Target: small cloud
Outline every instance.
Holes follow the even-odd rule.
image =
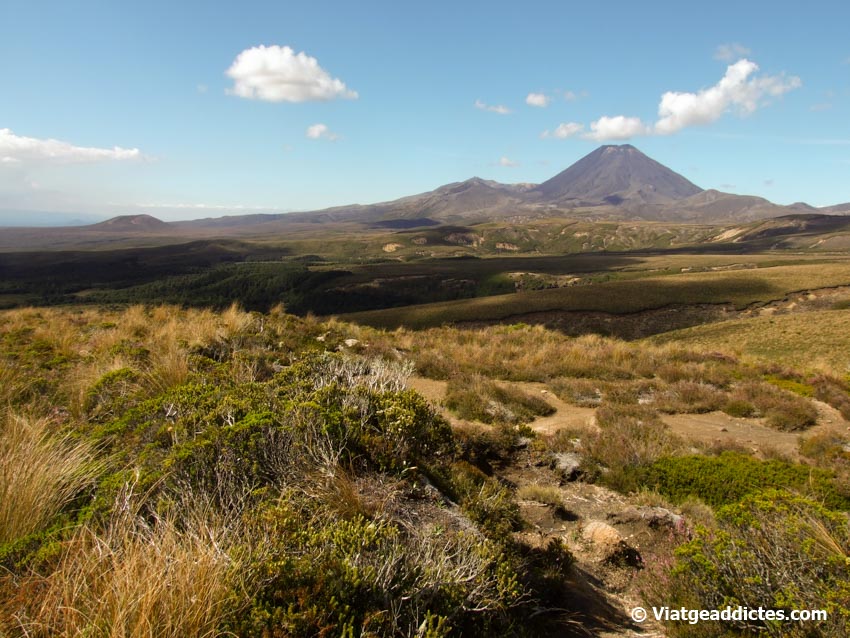
[[[719,45],[715,51],[714,58],[721,61],[728,62],[744,57],[751,54],[751,50],[748,48],[738,43],[729,43]]]
[[[646,125],[638,117],[628,117],[620,115],[612,117],[604,116],[590,124],[591,132],[584,135],[584,138],[598,141],[625,140],[637,136],[650,134],[651,128]]]
[[[225,74],[234,80],[234,86],[226,92],[247,99],[254,99],[272,102],[288,102],[327,101],[340,98],[349,99],[358,99],[358,93],[349,89],[341,80],[331,77],[319,64],[317,59],[302,52],[296,54],[291,47],[274,45],[269,47],[259,46],[242,51],[227,70]]]
[[[544,108],[548,106],[550,102],[550,98],[546,95],[542,93],[529,93],[526,98],[526,102],[528,105],[537,107]]]
[[[480,100],[476,100],[474,104],[475,108],[503,115],[511,114],[512,110],[507,107],[503,105],[489,105],[485,103]]]
[[[821,112],[829,110],[833,108],[833,103],[819,103],[811,106],[809,111],[817,112]]]
[[[0,162],[4,164],[17,164],[22,162],[77,163],[86,163],[106,161],[138,160],[143,158],[142,154],[138,148],[128,149],[116,146],[112,148],[85,147],[54,139],[42,139],[15,135],[9,128],[0,129]]]
[[[335,141],[340,138],[336,133],[332,132],[325,124],[318,123],[308,127],[306,131],[306,137],[313,140],[325,139],[331,141]]]
[[[730,108],[737,107],[740,113],[744,115],[750,114],[765,104],[765,100],[771,97],[777,97],[802,86],[801,78],[794,76],[786,77],[785,75],[750,77],[759,69],[758,65],[745,59],[728,66],[724,76],[716,85],[695,93],[670,91],[663,94],[658,109],[659,120],[655,123],[655,133],[662,135],[672,134],[688,126],[708,124],[717,120]]]
[[[574,92],[569,90],[563,92],[563,96],[564,100],[569,102],[573,102],[577,100],[579,96]]]
[[[727,183],[724,183],[719,185],[721,189],[722,188],[726,190],[734,190],[736,187],[736,185]]]
[[[512,160],[504,156],[499,159],[498,164],[499,166],[509,168],[514,168],[520,166],[519,162]]]
[[[204,94],[208,92],[208,86],[205,84],[196,84],[196,89],[198,93]]]
[[[584,130],[584,125],[574,122],[560,123],[553,131],[545,130],[540,135],[541,139],[553,138],[558,139],[566,139],[574,136],[580,133]]]
[[[766,179],[767,180],[764,180],[763,184],[768,187],[773,186],[775,182],[774,179]]]

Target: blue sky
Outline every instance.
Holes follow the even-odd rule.
[[[760,195],[782,204],[802,200],[818,206],[850,201],[850,45],[850,4],[835,2],[674,3],[468,2],[158,2],[52,2],[0,0],[0,222],[21,209],[101,215],[147,212],[164,219],[193,218],[245,212],[296,210],[388,200],[476,176],[507,182],[541,182],[603,143],[630,143],[705,188]]]

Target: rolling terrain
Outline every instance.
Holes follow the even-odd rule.
[[[0,469],[0,500],[0,634],[14,636],[146,635],[213,636],[563,636],[693,638],[754,635],[842,638],[849,631],[850,372],[850,217],[703,189],[627,145],[602,147],[543,184],[506,185],[474,178],[393,202],[298,214],[245,216],[171,223],[141,214],[72,229],[2,229],[0,240]],[[730,599],[750,607],[830,608],[827,620],[797,627],[735,623],[633,622],[628,612],[639,604],[711,609]]]
[[[148,215],[126,215],[93,225],[58,228],[4,228],[0,234],[0,250],[96,248],[119,245],[136,247],[214,238],[317,237],[367,233],[376,229],[405,229],[452,225],[504,224],[506,228],[517,228],[539,219],[647,222],[654,221],[671,224],[734,225],[785,215],[814,213],[819,211],[805,204],[780,206],[761,198],[701,189],[681,175],[651,159],[629,144],[602,146],[542,184],[504,184],[475,177],[430,191],[388,202],[365,205],[347,205],[311,212],[241,215],[166,223]],[[848,213],[847,204],[840,204],[821,211],[839,215]]]

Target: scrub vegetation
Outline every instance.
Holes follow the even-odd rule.
[[[850,506],[850,459],[846,431],[820,429],[818,405],[847,414],[848,378],[674,345],[647,345],[594,336],[572,338],[536,325],[384,331],[334,320],[294,317],[279,307],[263,314],[231,306],[220,311],[137,305],[113,309],[93,306],[6,310],[0,322],[0,632],[9,636],[527,636],[582,635],[628,625],[628,618],[591,582],[635,582],[645,600],[712,608],[728,602],[757,606],[830,609],[830,619],[798,635],[843,636],[850,630],[847,511]],[[775,458],[745,450],[696,445],[669,431],[665,415],[722,412],[783,432],[801,432],[799,459]],[[593,490],[613,517],[676,521],[668,533],[646,528],[656,542],[639,554],[627,538],[589,550],[603,527],[582,523],[584,540],[562,530],[580,518],[572,509],[591,498],[571,499],[569,490]],[[593,412],[594,425],[583,430],[536,431],[535,423],[556,413],[555,400]],[[670,624],[671,635],[793,635],[800,627],[726,625],[711,628]],[[413,374],[447,385],[442,407],[410,389]],[[760,581],[776,564],[801,566]]]

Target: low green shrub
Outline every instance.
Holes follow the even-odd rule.
[[[736,452],[727,451],[715,456],[696,455],[661,458],[643,467],[635,467],[629,474],[633,482],[654,489],[675,502],[682,502],[689,498],[696,497],[713,506],[718,506],[733,503],[759,490],[769,488],[785,488],[811,492],[821,498],[826,506],[836,509],[850,509],[850,491],[834,482],[834,474],[827,470],[774,459],[764,461]]]
[[[777,638],[806,638],[810,637],[837,638],[850,635],[850,576],[846,567],[850,561],[850,535],[845,515],[831,511],[818,501],[780,490],[755,492],[737,503],[720,509],[717,515],[718,527],[698,529],[694,539],[679,549],[677,563],[658,600],[648,602],[676,608],[683,606],[692,609],[721,609],[725,606],[789,610],[825,609],[828,618],[819,622],[735,621],[702,622],[697,625],[673,622],[667,626],[673,636],[684,637],[761,635]]]
[[[523,592],[515,575],[518,566],[493,542],[460,532],[436,531],[429,526],[404,528],[386,521],[365,519],[335,520],[320,513],[305,511],[296,501],[288,500],[261,510],[251,519],[255,537],[269,539],[266,545],[255,547],[246,568],[262,584],[241,620],[232,628],[235,633],[246,637],[340,635],[416,635],[419,629],[430,626],[433,637],[455,634],[501,633],[508,622],[507,610],[519,603]]]

